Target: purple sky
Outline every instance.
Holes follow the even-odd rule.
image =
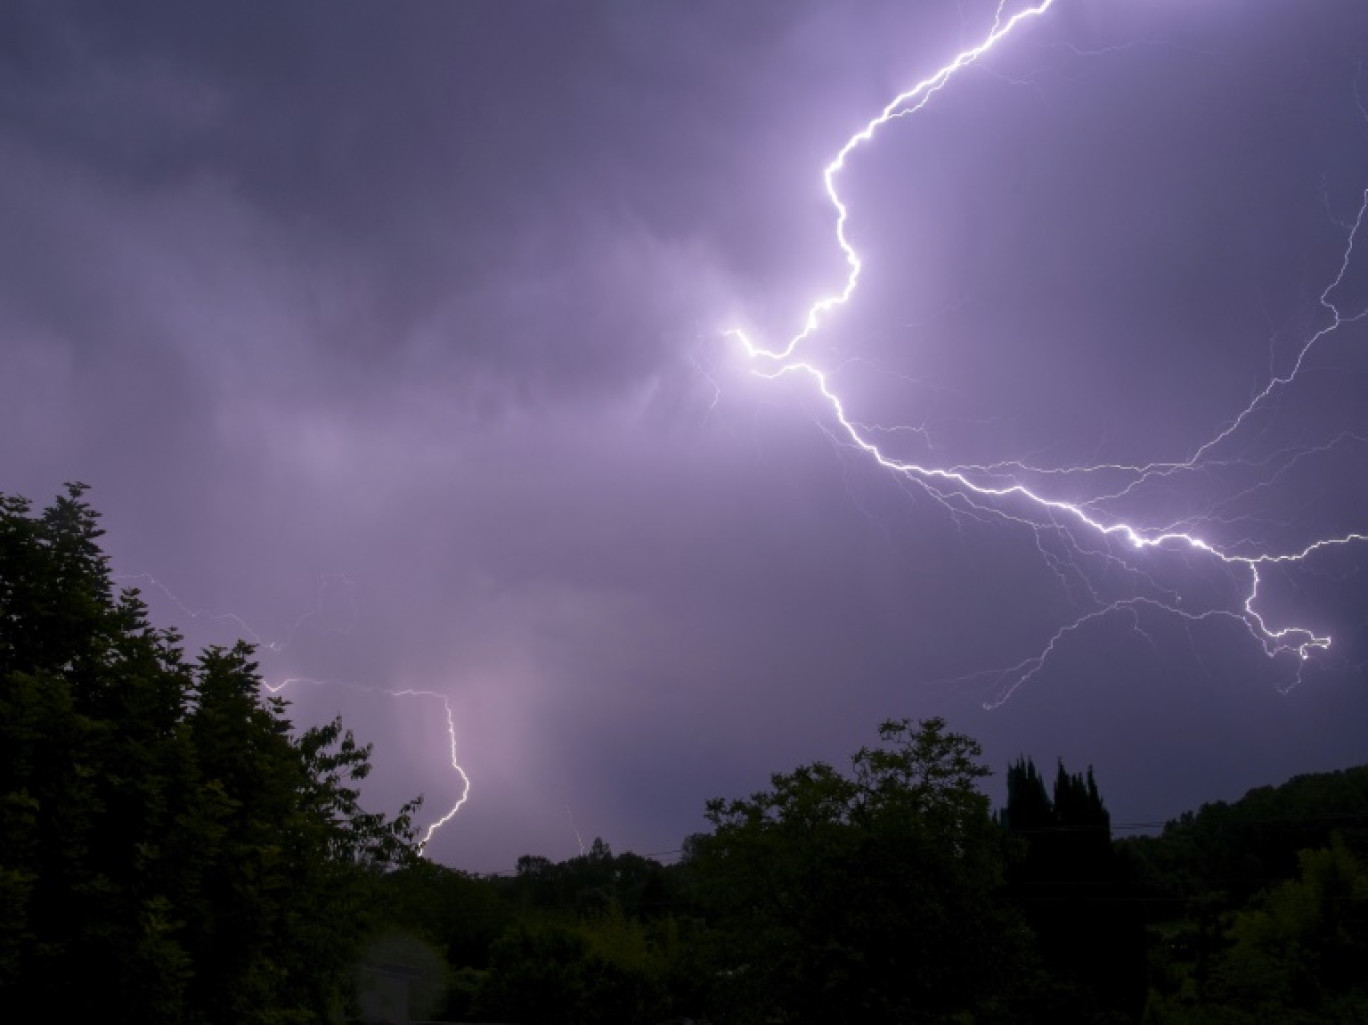
[[[1368,761],[1368,542],[1306,548],[1368,529],[1368,317],[1368,228],[1353,236],[1368,179],[1368,12],[1363,0],[1059,0],[853,154],[838,182],[865,270],[857,292],[796,353],[821,369],[867,440],[920,469],[959,468],[968,484],[886,469],[856,447],[808,375],[761,379],[729,327],[776,348],[800,329],[808,304],[845,280],[821,168],[887,102],[987,35],[996,4],[977,0],[837,5],[801,0],[550,3],[19,2],[0,11],[0,490],[47,502],[66,479],[91,483],[117,570],[196,645],[254,636],[267,680],[285,687],[300,723],[342,715],[376,750],[375,802],[426,793],[425,823],[460,796],[447,751],[445,696],[471,794],[428,853],[459,868],[502,870],[527,851],[565,858],[597,834],[618,850],[669,851],[700,827],[706,798],[746,794],[802,760],[843,760],[887,718],[938,714],[982,740],[997,770],[1018,754],[1095,770],[1118,823],[1152,820],[1292,774]],[[1138,549],[1030,496],[984,494],[1017,483],[1056,503],[1082,503],[1095,522],[1201,538]],[[1329,635],[1330,648],[1270,657],[1246,597],[1257,557],[1255,613],[1288,644]]]

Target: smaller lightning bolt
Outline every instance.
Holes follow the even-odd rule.
[[[219,613],[195,608],[182,601],[175,592],[150,573],[114,575],[114,579],[155,589],[193,622],[229,624],[256,647],[275,653],[286,651],[306,624],[314,623],[315,628],[338,634],[348,634],[355,626],[358,615],[354,583],[342,574],[326,574],[320,579],[314,608],[295,619],[281,639],[268,641],[241,616],[233,612]],[[455,715],[448,696],[435,691],[409,688],[391,689],[343,681],[301,677],[288,677],[275,682],[262,679],[261,687],[272,694],[278,694],[287,687],[301,685],[321,687],[340,687],[355,691],[398,699],[422,698],[440,701],[445,715],[450,765],[460,782],[459,796],[446,812],[427,826],[418,846],[422,852],[436,833],[452,819],[469,798],[471,786],[469,776],[458,760]],[[329,591],[343,588],[347,596],[348,620],[345,626],[324,624]]]
[[[421,691],[396,691],[396,696],[413,695],[423,695],[437,697],[442,701],[445,714],[451,767],[460,779],[462,788],[460,796],[447,812],[429,825],[418,846],[421,853],[435,834],[453,818],[468,799],[470,791],[470,779],[458,760],[456,730],[453,711],[447,697],[433,692]]]
[[[396,690],[367,686],[348,682],[302,677],[290,677],[275,683],[263,682],[263,687],[273,694],[277,694],[287,687],[294,685],[309,685],[321,687],[336,686],[364,693],[387,696],[393,698],[431,698],[441,702],[445,717],[451,767],[460,780],[460,794],[452,806],[440,817],[427,827],[418,845],[421,854],[435,834],[453,818],[469,798],[471,786],[468,775],[458,760],[455,716],[448,697],[440,692],[407,688]]]
[[[574,818],[573,813],[569,805],[566,805],[567,814],[578,845],[580,856],[586,855],[586,849],[581,832],[578,828]]]
[[[233,612],[219,613],[191,607],[184,602],[168,587],[149,572],[133,574],[115,574],[112,579],[145,589],[157,590],[192,622],[227,624],[256,647],[278,653],[287,649],[305,625],[315,621],[317,629],[341,635],[349,634],[355,626],[358,614],[355,598],[355,584],[342,573],[330,573],[321,575],[317,588],[314,607],[297,618],[289,627],[281,639],[266,640],[240,616]],[[341,590],[345,593],[348,607],[348,619],[346,625],[326,624],[320,625],[327,615],[328,594]]]

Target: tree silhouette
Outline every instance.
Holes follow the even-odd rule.
[[[154,628],[136,591],[114,592],[96,514],[74,485],[37,516],[25,499],[0,495],[0,989],[14,1006],[42,1007],[103,1021],[272,1022],[323,1020],[340,1012],[351,986],[347,971],[367,925],[368,894],[375,874],[417,856],[409,805],[393,820],[361,810],[355,784],[369,770],[369,752],[337,723],[295,734],[280,699],[261,701],[259,675],[248,646],[209,650],[187,663],[176,632]]]
[[[977,783],[990,772],[977,761],[981,751],[973,739],[947,731],[944,720],[886,722],[880,729],[881,745],[856,752],[848,775],[820,762],[772,776],[770,788],[744,800],[709,802],[706,813],[715,830],[691,842],[691,866],[702,887],[704,901],[725,935],[717,972],[724,981],[723,1010],[736,1021],[936,1021],[991,1010],[1018,981],[1025,937],[1010,909],[995,898],[1002,868],[1000,835]]]

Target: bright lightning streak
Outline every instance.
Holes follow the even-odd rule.
[[[850,156],[861,146],[871,141],[880,128],[893,120],[919,111],[946,85],[955,74],[987,53],[1022,21],[1044,14],[1056,0],[1045,0],[1002,21],[1004,1],[999,4],[991,32],[978,46],[963,51],[932,75],[894,97],[879,114],[849,138],[823,170],[824,191],[836,212],[836,238],[845,259],[848,270],[844,285],[838,293],[818,299],[808,308],[803,327],[781,350],[768,350],[754,344],[742,331],[734,329],[726,332],[742,343],[750,357],[783,361],[789,359],[801,343],[818,330],[824,313],[847,303],[857,287],[863,265],[862,260],[847,237],[848,207],[839,194],[836,183]],[[790,365],[784,365],[776,374],[786,371]]]
[[[571,808],[567,804],[566,808],[567,814],[578,845],[580,857],[586,855],[586,850],[582,835],[575,822]]]
[[[458,760],[456,731],[453,711],[448,698],[434,692],[412,691],[394,692],[396,696],[415,695],[426,695],[441,698],[445,714],[451,767],[461,780],[462,790],[459,798],[445,814],[430,824],[424,834],[419,844],[419,852],[423,851],[435,834],[453,818],[468,799],[470,790],[470,779]]]
[[[981,59],[1020,26],[1047,13],[1056,0],[1043,0],[1004,18],[1006,0],[1000,0],[987,36],[893,99],[845,141],[822,172],[826,195],[835,213],[835,239],[848,268],[841,288],[810,303],[799,331],[779,348],[765,348],[738,328],[724,334],[739,343],[761,378],[773,379],[792,374],[809,378],[839,425],[838,440],[857,449],[887,471],[921,486],[953,512],[1006,519],[1037,532],[1057,529],[1075,551],[1082,551],[1073,530],[1086,531],[1125,550],[1185,550],[1233,569],[1244,576],[1243,600],[1234,608],[1192,613],[1171,602],[1142,596],[1103,602],[1055,632],[1039,653],[1002,672],[1009,683],[989,705],[996,707],[1039,671],[1067,638],[1105,616],[1126,612],[1137,630],[1139,609],[1150,607],[1193,623],[1212,618],[1229,618],[1242,623],[1267,656],[1293,655],[1300,664],[1331,645],[1331,638],[1302,625],[1273,626],[1258,609],[1263,567],[1302,562],[1325,548],[1368,542],[1368,533],[1357,533],[1317,540],[1295,551],[1248,554],[1229,550],[1177,526],[1145,527],[1103,515],[1101,504],[1127,495],[1154,478],[1194,470],[1248,421],[1252,414],[1297,378],[1314,346],[1345,325],[1368,317],[1368,309],[1349,314],[1340,309],[1332,297],[1347,275],[1358,235],[1368,214],[1368,190],[1364,190],[1357,214],[1350,225],[1337,273],[1318,296],[1320,305],[1331,321],[1306,338],[1288,372],[1274,375],[1246,406],[1183,460],[1135,466],[1114,464],[1046,469],[1013,462],[986,466],[929,466],[888,456],[871,437],[876,431],[852,418],[823,368],[795,356],[801,346],[821,328],[827,313],[848,303],[859,285],[863,262],[847,235],[849,208],[837,186],[851,156],[893,121],[919,112],[961,71]],[[1013,474],[1077,479],[1090,474],[1126,474],[1132,479],[1123,487],[1082,502],[1054,497],[1015,478]],[[1063,580],[1062,570],[1041,546],[1042,552]]]
[[[444,709],[451,768],[460,779],[461,792],[454,804],[440,817],[428,825],[417,847],[421,854],[434,835],[456,815],[468,799],[470,791],[470,779],[458,759],[454,712],[447,696],[435,691],[408,689],[393,690],[337,681],[322,680],[304,677],[285,678],[277,683],[263,682],[263,688],[276,695],[285,688],[292,685],[341,686],[352,690],[395,698],[432,698],[440,701]]]
[[[295,620],[280,640],[268,641],[243,618],[235,613],[214,613],[187,605],[168,587],[150,573],[116,575],[115,580],[129,581],[158,591],[191,620],[228,624],[257,647],[276,653],[284,651],[294,640],[303,627],[310,622],[324,623],[327,591],[340,585],[346,588],[349,613],[347,626],[324,625],[319,628],[335,633],[348,633],[355,624],[358,612],[353,593],[354,584],[341,574],[328,574],[320,580],[315,607]],[[435,834],[453,818],[469,798],[471,782],[457,755],[457,737],[454,712],[449,697],[436,691],[412,689],[390,689],[347,682],[303,677],[287,677],[275,683],[263,679],[261,687],[272,694],[278,694],[287,687],[301,685],[342,687],[359,692],[395,698],[428,698],[440,701],[444,711],[451,769],[460,780],[460,795],[447,811],[427,826],[417,848],[422,852]]]

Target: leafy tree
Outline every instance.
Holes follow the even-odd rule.
[[[1368,990],[1362,967],[1368,960],[1368,868],[1336,835],[1330,847],[1298,852],[1299,873],[1263,892],[1226,919],[1225,945],[1210,960],[1210,971],[1194,985],[1171,985],[1152,994],[1148,1018],[1151,1022],[1178,1023],[1220,1021],[1229,1023],[1363,1021],[1368,1014]]]
[[[1346,848],[1360,857],[1368,856],[1368,765],[1330,772],[1298,775],[1278,786],[1263,786],[1248,791],[1238,802],[1211,802],[1166,824],[1160,837],[1138,839],[1125,845],[1142,869],[1149,885],[1160,896],[1208,899],[1219,894],[1232,909],[1270,885],[1292,877],[1298,870],[1298,851],[1330,846],[1332,835],[1339,834]]]
[[[846,775],[821,762],[771,776],[771,787],[745,800],[711,800],[706,810],[714,832],[695,838],[690,847],[691,866],[702,886],[704,903],[726,934],[718,966],[720,1011],[740,1021],[911,1022],[947,1020],[952,1015],[992,1011],[1018,980],[1024,960],[1024,935],[1010,909],[994,897],[1002,872],[1002,844],[978,782],[989,774],[973,739],[949,732],[938,717],[915,724],[908,720],[888,722],[880,727],[881,746],[858,750]]]
[[[542,856],[524,855],[518,859],[516,873],[512,879],[498,880],[499,888],[526,914],[540,913],[570,921],[597,916],[615,909],[632,917],[660,917],[676,904],[678,896],[672,892],[671,874],[660,863],[630,852],[615,855],[605,840],[596,837],[587,853],[556,864]]]
[[[494,880],[482,878],[425,860],[419,860],[386,876],[383,883],[387,914],[397,923],[441,948],[448,963],[454,967],[481,969],[487,965],[489,947],[512,923],[515,912],[513,905],[501,896]]]
[[[558,924],[533,927],[520,926],[509,931],[491,947],[489,972],[475,1002],[475,1010],[483,1019],[512,1020],[532,1025],[646,1025],[659,1020],[663,1002],[659,984],[646,966],[624,959],[602,956],[582,931]]]
[[[177,633],[152,628],[136,591],[114,593],[97,516],[73,485],[38,516],[24,499],[0,495],[0,991],[16,1006],[43,1007],[107,1021],[275,1022],[316,1020],[338,1014],[351,986],[348,969],[366,926],[370,890],[379,871],[415,857],[410,805],[393,820],[361,810],[355,784],[369,771],[369,752],[337,723],[295,735],[280,699],[260,700],[260,679],[248,646],[208,650],[193,664],[185,662]]]
[[[1037,1010],[1052,1019],[1103,1020],[1116,1013],[1132,1015],[1141,1009],[1146,989],[1144,925],[1136,906],[1126,867],[1113,850],[1109,816],[1090,767],[1085,774],[1068,772],[1061,760],[1057,767],[1052,796],[1046,792],[1044,778],[1030,759],[1022,758],[1008,767],[1008,804],[998,819],[1016,842],[1019,851],[1008,870],[1005,894],[1020,907],[1035,936],[1046,977],[1034,998]]]
[[[1057,823],[1054,803],[1048,795],[1044,780],[1031,759],[1023,757],[1010,765],[1007,772],[1007,807],[999,814],[999,821],[1008,829],[1018,833],[1024,833],[1054,828]]]
[[[1299,875],[1274,887],[1234,918],[1229,934],[1233,942],[1220,967],[1217,986],[1241,1002],[1254,1005],[1273,1003],[1318,1011],[1331,995],[1357,988],[1368,996],[1362,973],[1368,961],[1368,872],[1337,837],[1331,848],[1299,852]]]

